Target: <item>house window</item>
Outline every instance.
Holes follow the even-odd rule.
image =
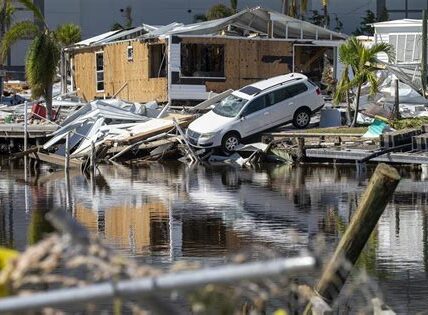
[[[217,77],[224,78],[224,45],[214,44],[181,44],[181,75],[185,77],[197,77],[208,78]]]
[[[104,90],[104,56],[103,52],[98,52],[95,54],[96,60],[96,91],[99,92],[103,92]]]
[[[166,45],[164,44],[155,44],[149,46],[149,78],[167,77],[166,76]]]
[[[133,61],[134,57],[134,50],[132,46],[128,46],[127,49],[127,60],[129,61]]]

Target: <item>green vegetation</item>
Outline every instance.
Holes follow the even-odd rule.
[[[428,117],[417,117],[415,118],[399,119],[391,122],[390,124],[392,128],[399,130],[403,129],[412,128],[419,128],[426,124],[428,124]]]
[[[370,94],[372,95],[378,92],[378,81],[374,72],[378,70],[376,66],[377,59],[376,58],[378,53],[382,52],[387,54],[389,59],[393,61],[393,48],[390,44],[382,43],[374,44],[372,47],[368,48],[358,41],[356,37],[350,37],[345,43],[340,46],[339,51],[339,58],[345,67],[337,86],[334,98],[334,102],[337,103],[346,98],[348,102],[348,115],[350,116],[349,90],[356,87],[355,105],[356,103],[352,126],[356,125],[362,85],[368,82],[370,86]],[[351,81],[349,74],[351,69],[355,75]]]
[[[60,60],[61,45],[68,45],[80,37],[80,33],[77,26],[68,25],[61,27],[56,31],[49,29],[39,8],[30,0],[17,0],[29,11],[33,13],[35,19],[26,20],[15,23],[7,30],[2,39],[0,45],[0,60],[5,60],[9,49],[17,40],[31,38],[33,39],[26,56],[26,77],[32,91],[32,97],[36,99],[41,97],[45,98],[48,115],[48,119],[52,119],[52,87],[56,76],[58,64]]]
[[[55,32],[55,35],[59,43],[64,47],[69,46],[81,40],[81,32],[80,27],[76,25],[71,23],[67,23],[67,24],[60,25]]]

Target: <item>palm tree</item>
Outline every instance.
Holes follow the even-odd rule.
[[[288,15],[294,17],[302,16],[307,10],[308,4],[308,0],[283,0],[283,13]]]
[[[376,66],[378,53],[386,53],[391,62],[393,59],[393,48],[390,44],[382,43],[374,44],[371,48],[366,48],[362,43],[358,41],[356,37],[352,37],[339,47],[339,60],[345,67],[335,93],[335,102],[338,102],[345,94],[348,101],[348,113],[350,112],[349,105],[349,89],[356,88],[355,105],[355,111],[352,126],[356,125],[359,108],[359,102],[362,85],[368,82],[370,86],[370,94],[372,95],[378,92],[378,81],[374,72],[379,70]],[[350,80],[349,73],[351,69],[355,76]]]
[[[81,40],[81,32],[80,27],[72,23],[69,23],[61,25],[56,29],[55,34],[55,36],[59,43],[64,47],[69,46]]]
[[[328,8],[329,0],[321,0],[322,5],[324,14],[324,27],[328,27],[329,25],[329,21]]]
[[[12,5],[10,0],[0,0],[0,39],[3,38],[7,28],[8,28],[11,23],[13,14],[14,14],[14,8]],[[0,101],[3,95],[3,79],[0,75]],[[0,70],[4,69],[3,68],[3,61],[4,60],[0,59]]]
[[[17,0],[34,14],[34,21],[28,20],[15,23],[5,33],[0,45],[0,59],[3,60],[12,44],[21,39],[33,38],[26,56],[26,78],[32,90],[32,97],[37,98],[44,97],[48,113],[48,119],[52,119],[52,88],[56,74],[57,66],[60,59],[60,46],[55,36],[55,32],[51,31],[48,27],[40,10],[31,0]]]

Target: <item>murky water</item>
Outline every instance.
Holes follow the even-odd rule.
[[[123,166],[101,166],[99,175],[92,181],[79,173],[71,173],[67,181],[62,171],[50,172],[48,166],[42,166],[40,174],[31,174],[28,179],[31,184],[25,185],[22,165],[9,163],[3,158],[0,173],[0,244],[22,250],[30,243],[37,241],[46,231],[39,218],[48,210],[57,207],[67,208],[81,223],[123,254],[157,266],[165,266],[177,260],[201,261],[214,264],[225,261],[227,257],[239,251],[263,248],[263,255],[294,255],[311,246],[318,235],[324,235],[327,245],[324,254],[328,256],[342,233],[366,186],[371,170],[362,178],[358,178],[353,167],[309,166],[297,167],[270,165],[252,170],[227,167],[210,167],[198,166],[191,168],[179,163],[152,164],[131,169]],[[424,174],[401,170],[403,179],[382,218],[360,264],[368,271],[370,277],[379,287],[387,304],[399,313],[414,313],[428,309],[428,179]]]

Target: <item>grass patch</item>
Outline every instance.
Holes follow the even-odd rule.
[[[410,128],[419,128],[426,124],[428,124],[428,117],[417,117],[413,118],[409,118],[396,120],[391,122],[390,124],[392,128],[399,130]]]

